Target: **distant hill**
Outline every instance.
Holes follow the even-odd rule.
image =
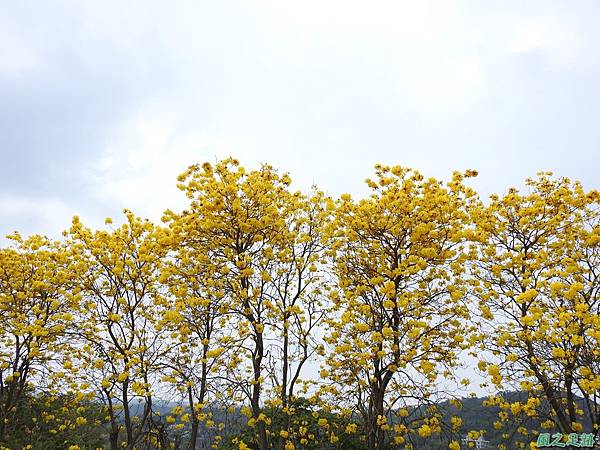
[[[531,430],[542,430],[539,420],[528,418],[527,423],[508,423],[506,427],[499,430],[495,429],[493,423],[499,420],[500,407],[494,406],[483,406],[484,401],[489,397],[482,397],[472,398],[468,397],[460,400],[463,407],[458,408],[448,401],[441,402],[437,405],[444,417],[444,422],[449,423],[452,416],[458,416],[463,420],[459,435],[452,436],[456,441],[466,437],[469,430],[483,430],[485,440],[490,442],[487,448],[491,449],[498,448],[498,444],[505,444],[509,450],[516,447],[511,446],[512,439],[502,439],[502,434],[506,433],[510,436],[516,432],[518,427],[522,425]],[[416,450],[448,450],[448,436],[441,436],[427,439],[413,438]],[[218,422],[224,419],[226,414],[229,418],[229,423],[236,423],[224,434],[237,434],[246,421],[238,410],[232,413],[213,409],[214,419]],[[509,403],[526,400],[528,396],[526,392],[514,391],[499,394]],[[164,418],[176,404],[172,402],[155,402],[154,410],[159,412]],[[199,444],[205,439],[210,439],[215,431],[207,430],[201,426]],[[132,403],[131,408],[133,414],[142,414],[142,405]],[[531,439],[521,437],[521,440],[534,441],[535,437],[531,435]],[[584,429],[591,429],[584,425]]]
[[[500,407],[494,406],[482,406],[487,397],[467,398],[461,399],[462,408],[458,409],[448,401],[439,403],[438,407],[444,412],[444,420],[448,422],[453,415],[462,418],[462,423],[460,439],[466,437],[467,432],[471,430],[484,430],[484,440],[489,441],[487,448],[491,449],[498,448],[498,444],[504,444],[508,450],[517,449],[510,444],[517,440],[511,437],[516,434],[518,428],[522,426],[532,431],[548,432],[553,431],[542,429],[540,420],[527,417],[525,422],[508,422],[501,430],[495,429],[493,423],[499,420]],[[436,440],[417,440],[415,443],[418,450],[439,450],[448,448],[448,441],[442,439]],[[528,393],[523,391],[512,391],[498,394],[508,402],[525,401],[528,397]],[[520,440],[527,442],[535,441],[537,437],[529,437],[519,436]],[[590,423],[584,423],[584,430],[590,431],[592,427]],[[503,439],[502,434],[508,434],[508,439]],[[583,409],[583,402],[579,405]]]

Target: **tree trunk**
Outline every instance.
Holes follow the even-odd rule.
[[[284,313],[283,336],[283,350],[282,373],[282,378],[280,398],[282,403],[282,407],[287,407],[287,395],[288,373],[289,342],[288,325],[287,320],[288,322],[287,314],[289,313]]]
[[[369,450],[382,450],[385,440],[385,435],[384,430],[381,429],[378,423],[378,416],[384,416],[383,397],[383,389],[379,382],[375,381],[371,386],[371,395],[367,425],[367,443]]]
[[[257,425],[259,437],[259,446],[260,450],[268,450],[268,442],[265,425],[264,421],[258,419],[261,413],[260,400],[261,384],[260,380],[261,372],[262,360],[264,356],[264,345],[262,335],[262,333],[256,333],[255,338],[255,350],[253,359],[254,381],[251,404],[254,418],[257,419]]]

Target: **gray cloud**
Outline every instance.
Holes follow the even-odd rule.
[[[598,6],[594,1],[569,4],[546,2],[483,4],[468,2],[377,2],[365,7],[364,3],[308,1],[295,5],[274,1],[202,3],[110,2],[81,4],[66,2],[14,2],[4,7],[0,22],[0,194],[0,235],[19,225],[25,232],[61,229],[75,211],[96,222],[126,206],[156,218],[162,209],[182,201],[174,186],[174,177],[190,163],[234,154],[249,166],[265,160],[290,173],[303,189],[315,182],[332,193],[365,191],[361,184],[376,162],[414,166],[428,175],[447,177],[453,169],[477,168],[482,174],[475,184],[484,195],[517,184],[540,169],[581,179],[588,188],[598,188],[599,102]]]

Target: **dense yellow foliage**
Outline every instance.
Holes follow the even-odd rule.
[[[459,416],[446,421],[434,403],[470,383],[456,375],[467,352],[478,358],[477,369],[496,391],[518,389],[527,394],[517,401],[494,395],[485,402],[500,409],[496,429],[517,421],[522,446],[531,441],[539,431],[527,428],[527,419],[540,420],[543,428],[567,434],[581,432],[585,423],[600,424],[600,310],[600,194],[546,172],[526,182],[528,193],[512,189],[483,203],[467,184],[476,172],[454,173],[446,183],[403,167],[376,166],[368,198],[355,199],[345,193],[335,200],[314,188],[306,193],[292,190],[290,177],[267,165],[248,171],[232,158],[190,167],[179,178],[179,186],[190,202],[184,211],[166,211],[160,226],[126,211],[121,220],[106,219],[105,229],[93,230],[76,217],[59,243],[42,236],[11,235],[0,256],[0,444],[17,425],[19,403],[33,392],[72,399],[72,410],[40,412],[53,433],[91,425],[80,402],[94,398],[105,406],[104,422],[112,448],[164,448],[165,431],[191,435],[191,449],[201,428],[209,431],[214,449],[225,444],[228,424],[212,410],[239,411],[251,434],[231,440],[236,447],[298,449],[323,441],[332,448],[344,448],[345,439],[359,439],[371,450],[389,445],[411,449],[415,440],[444,439],[449,449],[459,449],[464,426]],[[162,417],[154,405],[162,398],[176,399],[179,405]],[[310,422],[298,412],[299,398],[313,409]],[[471,430],[467,437],[478,438],[483,432]],[[76,442],[65,442],[65,448],[80,448]]]
[[[481,349],[489,350],[490,365],[483,360],[480,368],[488,373],[493,384],[499,389],[522,389],[530,393],[526,401],[509,404],[500,403],[501,408],[516,417],[524,416],[550,420],[547,427],[554,427],[565,434],[582,431],[582,422],[591,420],[596,430],[600,424],[596,400],[600,387],[599,309],[600,269],[600,216],[598,191],[586,192],[581,185],[565,178],[553,179],[549,173],[540,173],[537,179],[526,180],[530,192],[523,194],[512,188],[504,197],[492,196],[490,204],[475,216],[475,239],[479,244],[480,253],[473,263],[474,290],[482,317],[482,331],[486,337],[481,344]],[[577,397],[582,397],[587,411],[582,410],[577,403]],[[500,417],[500,424],[508,420],[509,416],[505,411]]]

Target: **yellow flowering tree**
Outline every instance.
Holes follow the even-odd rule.
[[[276,389],[279,393],[279,398],[276,404],[286,408],[294,397],[296,385],[301,379],[302,370],[307,361],[317,353],[322,353],[322,346],[317,337],[317,332],[326,313],[326,296],[329,286],[327,268],[325,262],[326,239],[323,233],[325,224],[328,220],[328,213],[325,207],[325,198],[321,192],[315,191],[308,196],[297,196],[293,211],[288,216],[286,221],[289,230],[288,239],[277,248],[279,257],[278,263],[271,271],[267,291],[270,298],[272,322],[275,333],[278,337],[273,352],[272,377]]]
[[[384,448],[391,433],[396,444],[406,443],[413,432],[425,438],[441,430],[440,415],[431,410],[415,424],[409,420],[408,405],[421,406],[432,400],[441,377],[451,377],[453,368],[459,364],[458,353],[469,346],[469,312],[464,300],[464,271],[468,254],[464,244],[464,231],[469,223],[468,209],[476,203],[475,193],[463,184],[463,178],[476,173],[456,174],[447,185],[433,178],[425,179],[417,172],[403,168],[376,165],[376,180],[366,180],[373,193],[367,198],[355,202],[349,195],[343,195],[337,204],[336,217],[330,227],[333,238],[332,251],[340,293],[332,298],[334,305],[329,321],[330,333],[326,339],[330,346],[326,368],[320,374],[330,382],[323,387],[323,392],[350,403],[363,418],[368,449]]]
[[[180,178],[181,186],[192,202],[182,217],[181,227],[187,235],[188,241],[203,242],[209,259],[220,271],[220,285],[226,298],[227,308],[238,344],[236,353],[230,360],[228,367],[230,384],[243,393],[249,401],[248,424],[256,427],[258,448],[265,449],[269,446],[268,418],[262,410],[267,389],[276,386],[283,403],[290,394],[298,378],[299,368],[312,352],[308,338],[319,312],[314,299],[317,276],[313,267],[317,267],[318,233],[316,227],[321,219],[319,207],[320,197],[307,198],[301,194],[288,190],[291,180],[287,174],[280,175],[271,166],[263,165],[260,169],[247,172],[236,160],[230,158],[213,165],[207,163],[190,167]],[[269,369],[267,353],[276,351],[281,350],[283,379],[269,381],[268,376],[274,374]],[[300,349],[298,358],[290,353],[293,332]],[[314,306],[310,311],[302,310],[305,301]],[[290,366],[295,357],[296,371],[290,372]],[[277,345],[278,335],[282,338],[283,346]]]
[[[199,237],[203,234],[197,227],[196,215],[187,213],[177,214],[167,210],[164,220],[169,222],[169,232],[165,234],[163,242],[169,252],[162,267],[160,280],[167,287],[167,294],[162,298],[163,314],[160,325],[170,332],[176,343],[162,363],[165,374],[163,379],[176,387],[187,404],[187,411],[175,416],[180,420],[180,424],[190,423],[190,437],[187,445],[190,450],[196,449],[199,428],[202,421],[207,428],[224,427],[215,424],[208,406],[213,405],[223,408],[226,403],[223,395],[228,387],[222,380],[225,374],[221,369],[231,361],[234,344],[223,283],[225,277],[220,272],[220,268],[211,257],[212,243],[205,238]]]
[[[542,426],[566,434],[583,431],[583,424],[593,425],[596,434],[600,424],[598,397],[600,382],[598,339],[600,335],[600,298],[600,262],[599,193],[594,191],[586,192],[580,184],[565,178],[554,179],[550,173],[540,173],[538,178],[525,181],[529,192],[522,193],[512,187],[504,196],[492,196],[489,205],[475,216],[477,225],[476,240],[481,243],[481,252],[474,264],[474,277],[477,281],[474,291],[479,300],[483,335],[487,336],[480,348],[489,351],[478,366],[498,389],[520,389],[529,393],[524,400],[511,402],[500,398],[492,403],[501,407],[498,429],[510,418],[535,418],[543,421]],[[531,431],[522,426],[520,435],[531,437]]]
[[[78,349],[73,355],[73,365],[78,367],[82,379],[94,386],[108,410],[110,426],[110,443],[112,450],[123,446],[131,450],[143,440],[153,440],[152,386],[156,380],[157,365],[166,349],[167,340],[161,337],[155,327],[159,311],[155,300],[159,296],[157,278],[163,247],[160,242],[161,234],[151,222],[139,218],[126,209],[124,224],[108,231],[87,229],[75,216],[70,232],[70,244],[75,255],[72,265],[77,265],[83,304],[78,319],[80,326],[77,333]],[[133,414],[131,408],[134,400],[140,400],[144,407],[139,415]]]
[[[8,434],[22,426],[15,418],[18,408],[25,408],[26,396],[38,394],[51,395],[58,392],[59,386],[68,388],[69,384],[60,364],[64,355],[69,353],[70,342],[65,339],[72,324],[73,314],[77,307],[78,297],[72,286],[67,254],[65,247],[38,234],[25,239],[18,234],[9,235],[11,245],[0,250],[0,442],[4,441]],[[65,382],[60,382],[63,377]]]

